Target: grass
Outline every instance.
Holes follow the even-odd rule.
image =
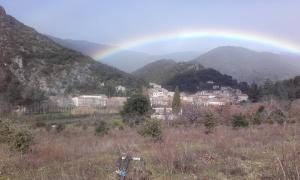
[[[130,154],[134,156],[142,156],[146,162],[146,173],[149,179],[156,179],[160,180],[167,179],[247,179],[299,179],[300,157],[300,124],[289,124],[282,126],[275,124],[265,124],[248,128],[234,129],[228,126],[218,126],[214,132],[206,135],[204,127],[163,127],[163,140],[158,142],[141,136],[133,129],[126,127],[121,130],[112,127],[106,136],[95,136],[94,127],[90,125],[84,129],[69,123],[63,132],[57,133],[38,128],[33,130],[35,137],[35,143],[32,147],[32,151],[24,155],[11,152],[6,145],[0,145],[0,179],[10,179],[33,180],[37,179],[50,180],[55,179],[72,180],[115,179],[116,161],[120,155]]]

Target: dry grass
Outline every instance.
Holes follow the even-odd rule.
[[[219,126],[214,133],[206,135],[203,127],[167,127],[163,129],[163,142],[157,142],[144,138],[137,134],[135,129],[126,128],[122,130],[112,129],[107,136],[100,137],[94,135],[94,127],[83,128],[70,125],[60,134],[39,129],[34,130],[35,137],[35,144],[32,148],[32,152],[24,155],[10,152],[6,145],[0,145],[0,179],[48,180],[53,179],[73,180],[116,179],[114,172],[116,168],[115,162],[120,155],[127,154],[143,157],[146,161],[146,168],[150,173],[149,179],[267,179],[299,179],[300,161],[300,125],[292,124],[284,126],[265,124],[261,126],[235,130],[226,126]]]

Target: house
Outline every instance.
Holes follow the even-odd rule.
[[[172,113],[172,108],[162,107],[158,108],[153,108],[154,112],[155,111],[151,116],[151,118],[162,120],[174,120],[177,116]]]
[[[106,95],[83,95],[81,96],[72,98],[72,100],[75,106],[78,107],[106,107],[108,98],[107,97]]]
[[[122,92],[122,93],[126,92],[126,87],[119,85],[115,87],[116,91],[118,92]]]
[[[240,94],[239,96],[238,94],[238,102],[248,101],[248,97],[249,99],[248,95],[244,94]]]

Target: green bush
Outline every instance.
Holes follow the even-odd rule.
[[[204,115],[204,125],[206,128],[206,133],[210,133],[213,132],[214,129],[217,125],[216,119],[215,118],[211,112],[206,112]]]
[[[138,131],[139,134],[145,137],[150,137],[157,140],[161,140],[162,136],[162,131],[161,122],[159,120],[155,119],[149,119],[144,122],[144,123],[140,128]]]
[[[28,152],[33,141],[33,136],[27,131],[23,130],[23,131],[18,132],[14,135],[12,139],[11,138],[10,146],[12,150],[16,150],[16,151],[24,153]]]
[[[132,95],[127,101],[123,107],[122,111],[121,112],[122,117],[125,123],[129,124],[131,126],[144,122],[145,118],[145,117],[150,110],[151,110],[151,105],[149,100],[146,96],[140,95]]]
[[[235,128],[242,127],[248,127],[249,125],[249,123],[245,117],[246,116],[241,115],[243,114],[237,114],[239,115],[234,115],[231,122],[232,122],[232,126]]]
[[[120,127],[124,126],[123,120],[121,119],[113,119],[111,123],[113,127]]]
[[[100,136],[108,134],[109,128],[108,124],[106,122],[102,121],[100,122],[98,122],[100,123],[96,125],[95,132],[96,135],[100,135]]]

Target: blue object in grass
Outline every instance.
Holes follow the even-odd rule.
[[[119,174],[121,177],[125,177],[126,175],[126,171],[125,170],[121,170],[119,173]]]

